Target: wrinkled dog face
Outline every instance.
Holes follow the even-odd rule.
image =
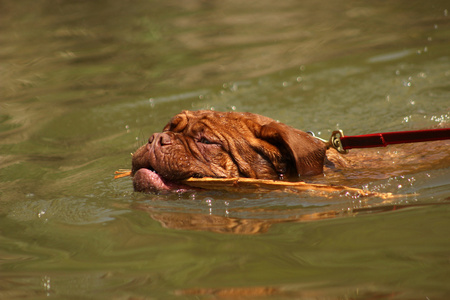
[[[135,190],[144,192],[164,190],[176,190],[184,187],[178,181],[192,177],[213,177],[217,178],[236,177],[244,177],[264,179],[277,179],[281,177],[312,175],[321,174],[323,170],[323,164],[325,156],[325,144],[301,131],[259,115],[248,113],[201,111],[184,111],[174,117],[164,128],[162,133],[156,133],[151,136],[147,144],[139,148],[134,154],[132,160],[132,170]]]

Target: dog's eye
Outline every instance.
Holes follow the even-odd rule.
[[[205,144],[212,144],[214,143],[209,140],[203,137],[199,140],[200,143]]]

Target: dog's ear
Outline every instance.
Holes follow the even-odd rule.
[[[323,167],[325,158],[326,146],[323,142],[302,131],[296,129],[281,123],[271,122],[260,127],[256,136],[260,139],[264,140],[279,148],[289,155],[295,163],[297,172],[299,176],[305,176],[318,175],[323,173]]]

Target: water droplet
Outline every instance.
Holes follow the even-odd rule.
[[[51,296],[50,295],[51,285],[51,279],[50,277],[45,275],[42,279],[42,284],[44,288],[44,289],[46,292],[47,297]]]

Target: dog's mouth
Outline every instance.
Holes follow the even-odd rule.
[[[165,169],[164,165],[158,167],[162,156],[157,156],[154,148],[150,143],[140,147],[133,155],[132,162],[132,172],[134,190],[138,192],[154,193],[163,192],[183,192],[187,191],[198,190],[198,188],[191,187],[184,183],[183,180],[189,177],[197,177],[196,175],[190,176],[187,174],[181,174],[180,172],[172,171],[168,172],[160,171]]]
[[[163,177],[151,168],[141,168],[135,172],[134,171],[133,182],[134,190],[138,192],[185,192],[191,190],[196,190],[196,189],[180,182],[180,181],[168,179]]]
[[[138,149],[133,155],[132,164],[132,173],[134,190],[138,192],[154,193],[161,192],[167,192],[171,191],[178,192],[182,192],[194,189],[176,180],[165,178],[159,174],[152,165],[151,161],[155,159],[150,148],[150,144],[146,144]]]

